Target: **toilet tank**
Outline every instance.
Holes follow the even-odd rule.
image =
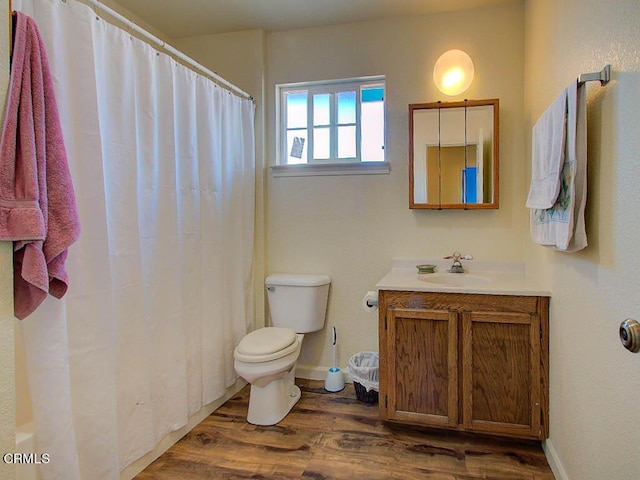
[[[272,274],[267,277],[265,281],[268,297],[269,309],[273,326],[292,328],[297,333],[306,333],[318,331],[323,328],[326,315],[329,287],[331,280],[330,276],[319,274]]]

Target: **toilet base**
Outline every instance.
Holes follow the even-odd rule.
[[[294,384],[294,379],[295,367],[280,378],[273,381],[263,387],[258,386],[254,384],[251,385],[247,421],[252,424],[259,425],[274,425],[281,421],[298,401],[301,395],[300,388]]]

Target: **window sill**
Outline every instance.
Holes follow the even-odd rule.
[[[272,165],[270,168],[273,177],[289,177],[312,176],[351,175],[366,175],[389,174],[390,170],[390,163],[386,162],[370,162],[350,163],[316,164],[280,165]]]

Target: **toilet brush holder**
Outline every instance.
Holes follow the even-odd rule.
[[[333,367],[328,370],[326,375],[325,382],[325,390],[332,392],[337,392],[343,390],[345,386],[345,382],[344,377],[342,370],[338,367]]]

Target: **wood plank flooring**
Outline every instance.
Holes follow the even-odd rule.
[[[190,432],[134,479],[140,480],[269,479],[298,479],[375,480],[379,479],[472,480],[555,480],[539,443],[518,442],[460,434],[386,425],[378,419],[378,404],[368,404],[358,401],[352,384],[347,384],[343,392],[329,393],[324,390],[324,382],[296,379],[302,391],[302,398],[285,419],[275,426],[261,427],[246,423],[249,389],[248,385]]]

